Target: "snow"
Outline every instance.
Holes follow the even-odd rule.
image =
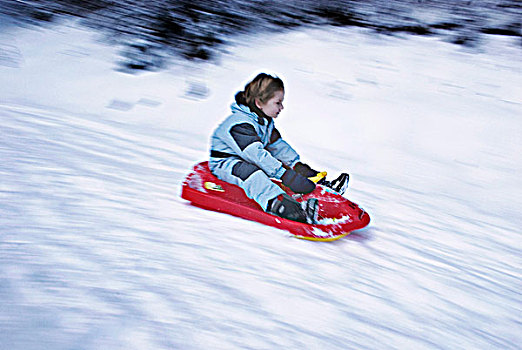
[[[522,159],[522,67],[519,48],[508,39],[492,35],[479,53],[430,38],[377,36],[361,29],[314,29],[245,38],[231,47],[218,64],[179,62],[167,70],[132,76],[116,71],[117,49],[101,42],[96,34],[71,23],[42,29],[4,29],[0,35],[0,247],[0,349],[518,349],[522,341],[521,255]],[[347,170],[352,177],[347,195],[373,217],[369,228],[332,243],[320,243],[293,239],[281,230],[193,207],[179,197],[181,183],[194,164],[208,157],[208,135],[227,114],[235,92],[260,71],[278,74],[286,83],[285,109],[276,122],[280,131],[312,167],[329,171],[330,177]]]

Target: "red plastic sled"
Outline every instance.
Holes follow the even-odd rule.
[[[189,201],[194,205],[199,207],[229,214],[278,228],[289,232],[298,238],[317,241],[334,241],[347,235],[352,231],[363,228],[369,224],[371,217],[360,207],[329,188],[318,185],[312,193],[301,196],[305,202],[308,198],[317,198],[319,205],[318,215],[319,219],[317,224],[309,224],[297,222],[279,217],[265,212],[255,201],[247,197],[244,191],[238,186],[217,179],[210,171],[208,167],[208,162],[202,162],[195,165],[192,171],[183,182],[181,197]],[[291,195],[294,194],[281,185],[280,181],[272,180]]]

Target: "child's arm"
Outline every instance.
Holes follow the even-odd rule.
[[[256,165],[270,177],[280,179],[286,170],[283,166],[282,162],[276,158],[267,150],[264,147],[259,136],[252,125],[248,123],[239,123],[232,126],[227,133],[227,135],[224,140],[226,143],[233,151],[237,155],[248,162]]]
[[[293,168],[297,164],[300,159],[299,154],[284,140],[283,140],[278,130],[274,127],[271,135],[270,142],[265,148],[270,152],[271,155],[283,163],[287,168]]]

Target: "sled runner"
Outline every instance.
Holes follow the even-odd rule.
[[[316,223],[312,224],[302,223],[282,218],[266,212],[253,200],[247,197],[240,187],[217,179],[210,171],[208,167],[208,162],[202,162],[195,165],[192,172],[188,175],[182,185],[181,197],[189,201],[194,205],[199,207],[229,214],[278,228],[289,232],[298,238],[317,241],[334,241],[347,235],[352,231],[363,228],[369,224],[371,218],[364,210],[335,191],[319,183],[312,193],[296,197],[298,201],[307,202],[309,198],[317,199]],[[294,194],[290,190],[286,189],[278,180],[272,180],[290,195]]]

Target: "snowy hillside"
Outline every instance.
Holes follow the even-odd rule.
[[[507,38],[490,36],[479,53],[432,38],[377,36],[361,29],[309,29],[285,34],[244,37],[217,64],[180,62],[167,70],[133,76],[115,70],[116,49],[99,42],[97,35],[70,23],[43,29],[4,29],[0,34],[0,332],[0,349],[497,349],[518,349],[522,341],[521,250],[522,198],[522,66],[519,49]],[[369,228],[332,243],[317,243],[293,239],[283,231],[191,206],[179,197],[181,182],[194,163],[207,158],[210,131],[227,115],[234,93],[261,70],[281,76],[287,86],[285,108],[275,124],[308,164],[334,175],[346,170],[353,176],[347,197],[361,205],[373,217]]]

